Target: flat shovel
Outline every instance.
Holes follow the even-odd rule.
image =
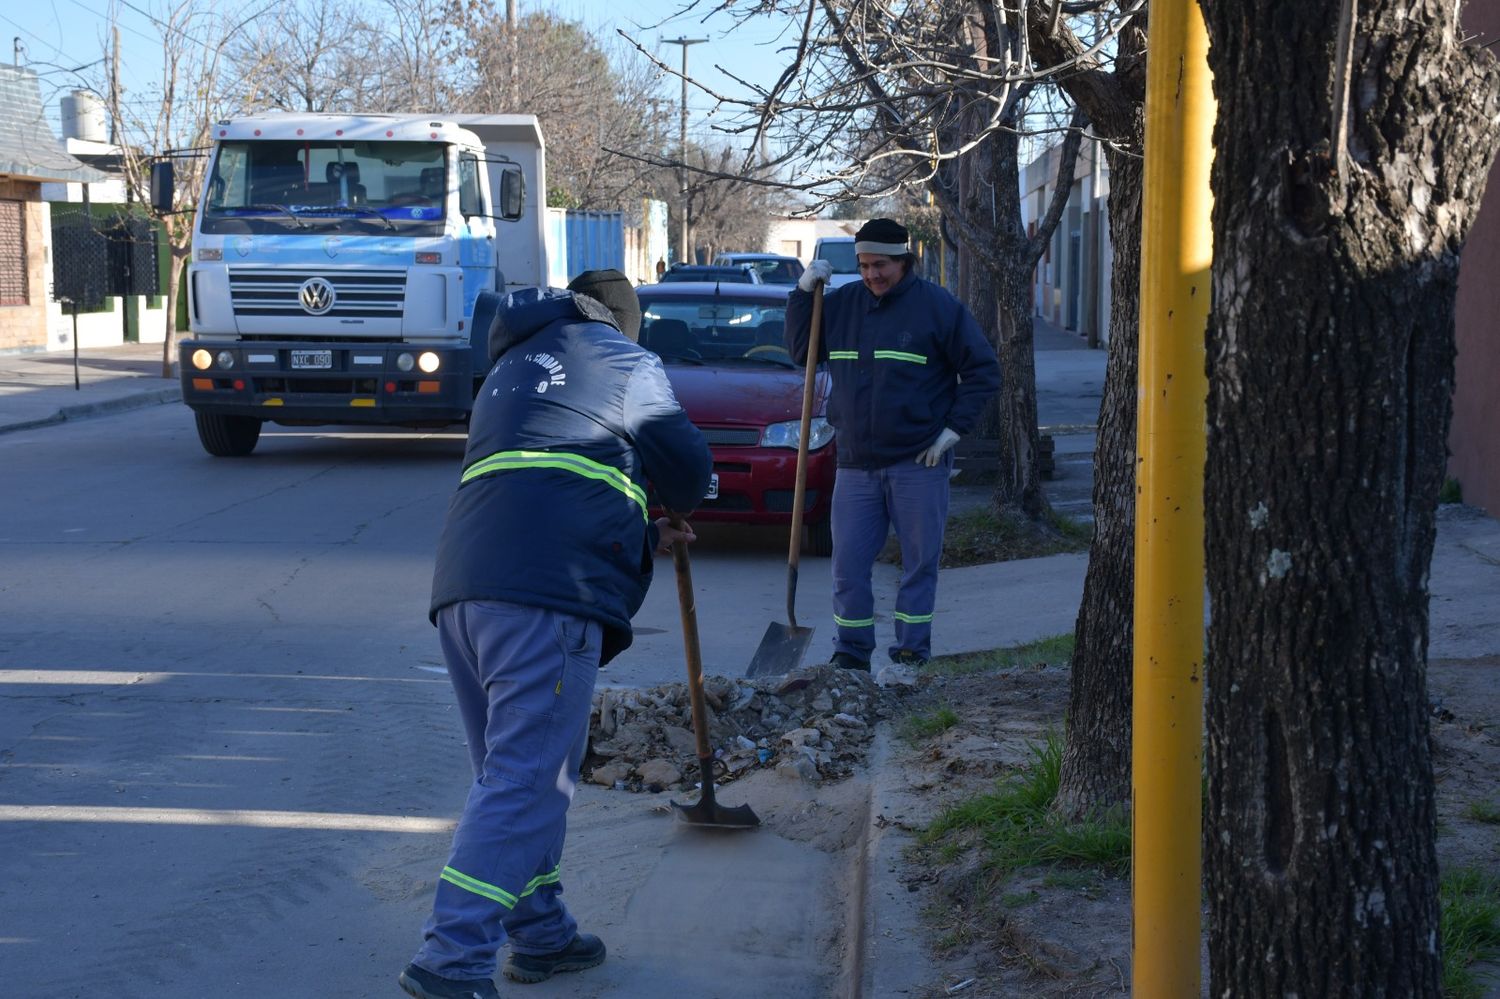
[[[671,805],[680,819],[693,826],[726,829],[748,829],[758,827],[761,822],[749,805],[723,806],[716,802],[714,790],[714,759],[710,746],[706,705],[703,687],[700,644],[696,620],[696,608],[686,541],[678,540],[671,545],[680,605],[693,725],[700,768],[701,792],[698,803],[685,805],[672,801]],[[679,515],[669,512],[672,525],[679,530],[687,529]]]
[[[800,665],[813,634],[812,627],[799,627],[796,622],[795,603],[805,497],[807,453],[809,449],[810,429],[820,342],[824,282],[818,281],[814,286],[796,467],[788,561],[787,594],[787,624],[770,622],[746,672],[749,677],[781,675]]]

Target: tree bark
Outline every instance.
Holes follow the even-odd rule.
[[[1142,159],[1111,147],[1106,154],[1110,166],[1109,221],[1113,249],[1110,330],[1106,373],[1094,454],[1093,506],[1095,521],[1082,597],[1075,627],[1075,646],[1071,665],[1067,728],[1055,809],[1071,819],[1130,804],[1131,782],[1135,487],[1138,361]]]
[[[1094,455],[1093,507],[1095,522],[1082,598],[1075,628],[1067,724],[1056,810],[1073,819],[1129,804],[1132,730],[1133,605],[1141,192],[1143,170],[1145,13],[1141,11],[1120,35],[1114,69],[1107,73],[1084,57],[1084,46],[1068,30],[1048,31],[1047,7],[1032,0],[1030,40],[1035,58],[1048,65],[1075,64],[1077,71],[1062,75],[1057,83],[1088,116],[1096,137],[1109,143],[1104,150],[1109,167],[1109,223],[1113,251],[1108,356]]]
[[[1434,802],[1425,683],[1429,572],[1453,381],[1455,287],[1461,242],[1477,210],[1496,140],[1497,75],[1489,55],[1461,45],[1456,3],[1431,0],[1262,5],[1203,0],[1219,111],[1215,134],[1213,308],[1208,334],[1207,574],[1213,613],[1209,634],[1207,859],[1212,996],[1440,996]]]

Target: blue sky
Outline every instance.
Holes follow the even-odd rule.
[[[724,93],[741,90],[729,77],[712,68],[717,63],[744,77],[765,84],[771,83],[786,57],[775,49],[795,42],[795,28],[762,17],[732,32],[733,20],[721,17],[705,19],[705,14],[718,0],[703,0],[685,14],[691,0],[519,0],[521,13],[545,8],[582,23],[603,37],[612,37],[618,27],[650,47],[656,47],[665,61],[676,67],[681,59],[679,46],[658,44],[661,38],[708,38],[709,42],[690,47],[689,72]],[[16,61],[40,74],[42,95],[56,132],[58,99],[79,84],[79,74],[98,76],[109,35],[109,0],[33,0],[0,4],[0,37],[5,45],[0,61]],[[122,49],[122,81],[129,93],[145,97],[160,71],[160,30],[151,20],[165,8],[164,0],[117,0]],[[709,135],[705,118],[713,102],[708,97],[689,91],[690,129],[704,138]],[[681,87],[673,80],[664,83],[664,97],[676,101]],[[503,0],[494,1],[503,10]]]

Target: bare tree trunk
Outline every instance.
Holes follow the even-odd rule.
[[[1071,666],[1067,729],[1056,808],[1071,819],[1129,803],[1132,727],[1133,595],[1138,357],[1142,162],[1139,157],[1111,149],[1107,155],[1110,167],[1109,221],[1114,256],[1111,277],[1111,314],[1106,377],[1094,453],[1093,504],[1095,523],[1083,593],[1075,628],[1075,648]]]
[[[1430,565],[1453,382],[1455,287],[1461,242],[1477,210],[1497,138],[1497,73],[1489,55],[1462,45],[1455,4],[1433,0],[1262,6],[1204,0],[1219,115],[1215,132],[1213,310],[1208,332],[1207,568],[1213,618],[1209,634],[1207,863],[1213,996],[1440,996],[1435,812],[1425,683]]]
[[[174,378],[174,365],[176,342],[177,298],[182,262],[188,259],[191,248],[185,243],[179,247],[174,224],[168,221],[169,262],[166,295],[164,306],[165,320],[162,360],[162,378]]]

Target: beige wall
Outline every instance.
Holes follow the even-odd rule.
[[[22,306],[0,306],[0,350],[30,347],[44,348],[48,342],[47,307],[50,271],[46,258],[48,244],[44,206],[40,199],[40,183],[0,178],[0,199],[24,201],[23,222],[25,234],[28,275],[27,293],[29,304]]]
[[[1500,516],[1500,279],[1500,171],[1499,164],[1490,173],[1484,201],[1461,257],[1456,324],[1458,358],[1454,397],[1454,416],[1449,438],[1449,474],[1461,484],[1464,501],[1483,508],[1492,516]],[[1464,7],[1463,18],[1465,29],[1478,37],[1473,44],[1489,45],[1500,39],[1500,0],[1473,0]]]

